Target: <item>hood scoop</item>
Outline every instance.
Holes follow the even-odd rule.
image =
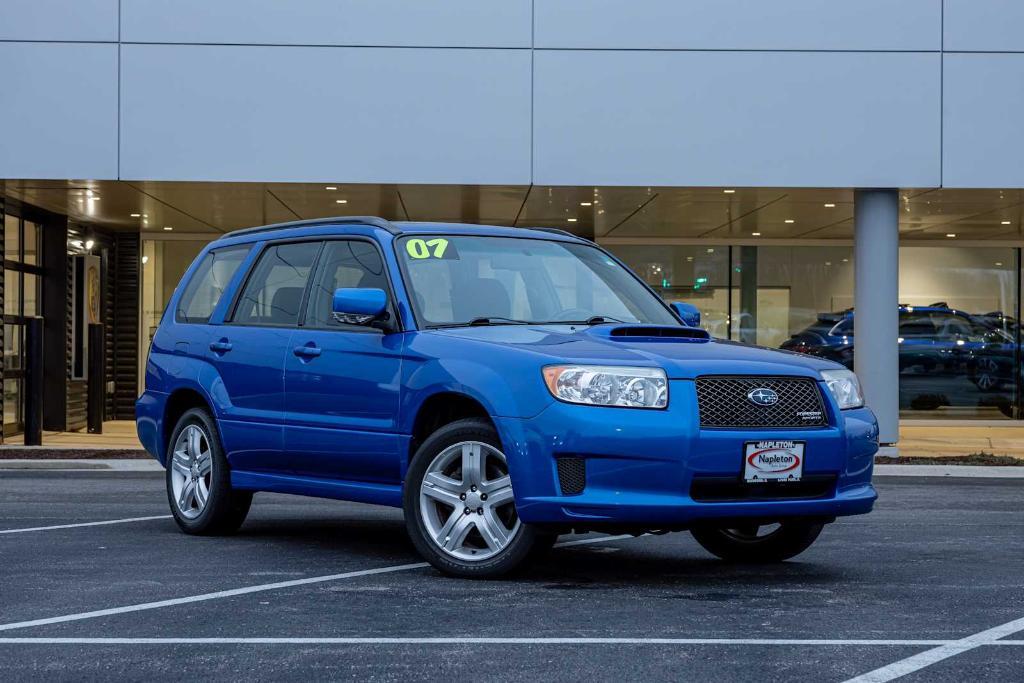
[[[614,326],[602,325],[591,328],[590,333],[595,336],[606,338],[612,341],[678,342],[701,343],[710,341],[710,336],[708,332],[700,328],[675,326],[664,326],[636,324]]]

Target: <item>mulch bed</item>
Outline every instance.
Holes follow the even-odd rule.
[[[996,455],[982,452],[963,456],[939,457],[912,457],[902,456],[894,458],[890,457],[876,456],[875,463],[879,465],[899,464],[920,465],[970,465],[993,466],[1024,466],[1024,460],[1004,455]]]

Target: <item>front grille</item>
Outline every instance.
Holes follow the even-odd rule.
[[[783,481],[749,484],[734,477],[720,477],[698,476],[691,481],[690,497],[697,502],[717,502],[775,500],[814,499],[833,496],[837,479],[836,475],[805,475],[802,480],[794,482]]]
[[[580,494],[584,491],[586,484],[586,468],[584,459],[576,457],[561,457],[556,459],[557,469],[560,488],[564,495],[576,495]]]
[[[783,377],[747,377],[722,376],[697,378],[696,383],[701,427],[735,428],[758,427],[791,428],[824,426],[828,422],[817,381],[809,378]],[[771,405],[759,405],[750,399],[749,395],[759,389],[765,389],[775,393],[778,401]]]

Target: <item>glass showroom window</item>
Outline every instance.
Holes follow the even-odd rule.
[[[906,247],[900,249],[900,313],[900,408],[902,417],[958,419],[971,418],[1010,418],[1017,412],[1020,369],[1020,334],[1018,318],[1016,249],[1009,248]]]
[[[620,259],[668,302],[683,301],[696,305],[702,313],[702,326],[715,337],[728,338],[729,314],[729,246],[614,245],[605,247]]]
[[[141,293],[142,307],[139,358],[140,362],[139,375],[140,386],[143,386],[145,365],[152,339],[171,295],[191,263],[208,242],[188,240],[143,240],[142,244]]]
[[[8,212],[4,217],[4,376],[3,384],[4,398],[4,436],[23,432],[22,398],[24,375],[24,326],[27,318],[41,314],[41,285],[43,272],[41,266],[41,225]]]
[[[769,247],[742,246],[733,248],[732,267],[733,271],[732,308],[733,314],[732,339],[773,348],[790,348],[796,339],[804,339],[807,343],[799,351],[834,358],[833,341],[827,334],[848,315],[853,303],[853,260],[851,247]]]

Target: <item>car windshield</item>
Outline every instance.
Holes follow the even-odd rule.
[[[660,300],[620,264],[598,248],[578,243],[507,237],[422,235],[400,238],[397,247],[418,317],[426,327],[437,327],[478,324],[564,323],[588,324],[615,322],[675,325],[680,324]]]

